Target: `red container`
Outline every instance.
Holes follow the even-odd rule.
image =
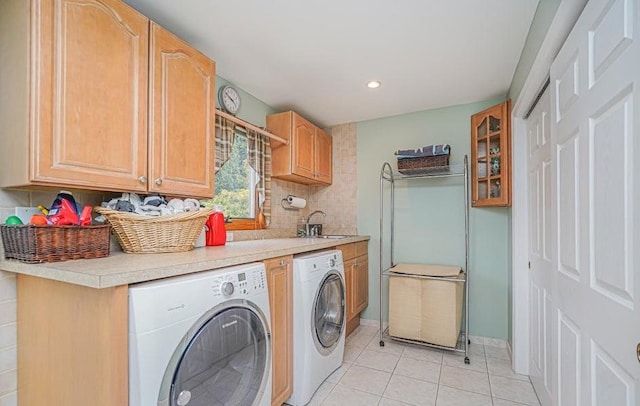
[[[206,224],[207,228],[206,235],[206,246],[214,246],[225,245],[226,241],[226,229],[224,221],[224,215],[221,211],[216,211],[207,218]]]

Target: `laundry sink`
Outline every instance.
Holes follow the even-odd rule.
[[[306,236],[301,238],[309,238],[328,239],[341,239],[346,238],[351,236],[348,235],[318,235],[314,236]]]

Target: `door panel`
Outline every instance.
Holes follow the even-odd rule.
[[[581,406],[581,395],[582,391],[581,386],[582,381],[581,376],[581,333],[579,327],[568,317],[560,311],[558,313],[558,376],[558,405],[569,406]]]
[[[530,246],[529,250],[530,268],[530,307],[531,311],[530,342],[530,372],[531,380],[542,403],[546,405],[552,404],[556,395],[552,379],[555,375],[556,351],[553,341],[553,336],[556,305],[554,301],[556,277],[553,271],[553,260],[556,256],[555,213],[555,191],[553,185],[554,174],[550,138],[550,101],[549,90],[544,92],[527,122],[528,145],[530,149],[528,154],[529,188],[530,204],[529,213],[529,234]]]
[[[557,214],[557,257],[554,262],[558,277],[555,297],[558,310],[558,378],[558,404],[593,405],[637,405],[640,399],[640,366],[636,354],[636,346],[640,339],[640,277],[637,266],[640,249],[639,193],[640,181],[633,162],[640,152],[637,141],[640,112],[636,94],[640,81],[640,48],[637,43],[640,11],[633,0],[610,0],[598,2],[589,2],[551,67],[552,111],[554,124],[551,134],[551,145],[554,150],[552,166],[556,171],[555,182]]]

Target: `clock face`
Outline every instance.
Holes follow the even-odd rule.
[[[238,111],[240,106],[240,98],[238,93],[234,87],[228,86],[224,86],[220,88],[219,94],[219,98],[223,108],[228,112],[235,115]]]

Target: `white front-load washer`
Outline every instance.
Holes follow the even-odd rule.
[[[294,257],[293,314],[294,359],[293,364],[293,393],[286,403],[296,406],[307,404],[317,389],[328,376],[342,365],[344,350],[346,319],[345,279],[341,250],[331,250],[302,255]]]
[[[129,289],[129,406],[201,406],[224,405],[271,406],[271,343],[269,302],[265,269],[261,262],[138,284]]]

